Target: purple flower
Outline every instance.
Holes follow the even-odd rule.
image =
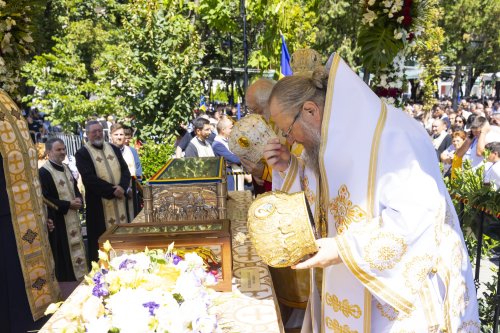
[[[182,260],[181,257],[177,256],[179,255],[174,255],[172,261],[173,259],[173,264],[176,265]]]
[[[101,281],[104,276],[103,275],[100,271],[96,273],[93,278],[93,282],[96,284],[100,284],[103,282]]]
[[[160,305],[154,302],[146,302],[148,303],[143,303],[143,305],[144,307],[149,309],[149,312],[151,316],[153,316],[155,315],[154,311],[160,307]]]
[[[97,297],[109,296],[109,293],[104,284],[96,284],[93,289],[92,292],[93,295]]]
[[[126,259],[119,265],[119,269],[121,270],[123,269],[127,270],[134,267],[134,266],[137,262],[134,260],[130,259]]]

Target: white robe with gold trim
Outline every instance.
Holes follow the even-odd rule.
[[[327,236],[335,238],[342,260],[341,264],[324,269],[321,310],[317,308],[318,301],[312,297],[312,323],[304,323],[303,331],[324,332],[328,331],[389,332],[479,332],[478,308],[470,263],[456,214],[440,174],[434,150],[425,132],[418,123],[399,110],[385,105],[337,55],[331,69],[322,127],[320,154],[320,186],[316,193],[316,224],[321,221],[321,211],[325,212]],[[306,190],[301,175],[308,173],[293,156],[291,166],[285,175],[274,172],[274,180],[284,175],[282,188],[291,192]],[[319,231],[326,231],[319,226]]]

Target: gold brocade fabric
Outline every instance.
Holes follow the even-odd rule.
[[[276,134],[265,119],[261,115],[251,114],[238,121],[234,126],[228,141],[229,148],[231,152],[252,162],[257,163],[263,158],[264,148],[268,141],[272,138],[276,138]]]
[[[98,177],[109,183],[117,185],[119,183],[121,175],[121,169],[119,161],[115,153],[110,144],[105,142],[102,149],[95,149],[90,143],[86,143],[84,147],[88,150],[94,165]],[[122,199],[110,199],[102,198],[102,202],[105,220],[106,229],[117,223],[129,223],[128,216],[133,216],[132,211],[132,203],[130,199],[120,200]]]
[[[314,253],[318,250],[311,224],[311,218],[308,210],[304,192],[289,194],[282,192],[268,192],[258,197],[252,204],[248,212],[248,225],[249,235],[256,249],[257,254],[270,266],[275,267],[287,267],[295,264],[306,255]]]
[[[24,279],[26,292],[29,304],[34,320],[41,318],[48,305],[58,300],[60,292],[55,278],[53,258],[48,242],[45,211],[43,204],[37,165],[37,152],[31,140],[25,119],[23,118],[19,109],[6,93],[0,90],[0,151],[3,161],[12,222],[18,250],[19,259]],[[15,255],[9,253],[1,255]],[[1,221],[2,224],[9,221]]]
[[[86,254],[81,232],[81,223],[77,210],[69,209],[64,218],[68,243],[74,274],[77,280],[81,278],[88,273]],[[57,189],[59,199],[61,200],[70,201],[75,199],[74,184],[74,180],[68,167],[64,165],[64,172],[58,171],[51,165],[50,161],[46,161],[43,167],[50,173]]]

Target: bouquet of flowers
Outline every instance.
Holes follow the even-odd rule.
[[[215,284],[217,278],[211,273],[206,271],[202,258],[195,253],[185,253],[182,259],[173,250],[173,242],[166,251],[160,250],[146,250],[140,253],[119,255],[110,259],[110,252],[114,252],[107,241],[103,251],[99,252],[100,265],[94,262],[91,271],[80,288],[85,288],[84,292],[79,294],[76,300],[72,299],[73,306],[65,315],[64,327],[56,328],[62,332],[118,332],[122,333],[171,332],[198,332],[202,333],[223,332],[218,324],[216,309],[213,305],[214,291],[206,287]],[[46,313],[54,313],[62,302],[50,306]]]
[[[377,75],[372,86],[377,95],[390,104],[400,106],[401,102],[399,99],[403,91],[405,62],[407,53],[415,44],[415,38],[422,34],[425,22],[428,18],[429,9],[436,4],[436,0],[360,0],[362,11],[361,25],[358,37],[358,45],[361,51],[363,65],[365,69]]]

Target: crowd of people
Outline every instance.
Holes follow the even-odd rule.
[[[488,98],[485,102],[473,100],[462,100],[455,112],[451,107],[451,101],[443,101],[435,105],[430,113],[424,115],[421,105],[408,105],[404,110],[422,124],[431,137],[438,159],[443,164],[443,175],[455,177],[455,171],[466,164],[475,169],[484,166],[484,183],[492,185],[495,190],[500,189],[500,164],[495,163],[499,160],[500,152],[500,103]]]

